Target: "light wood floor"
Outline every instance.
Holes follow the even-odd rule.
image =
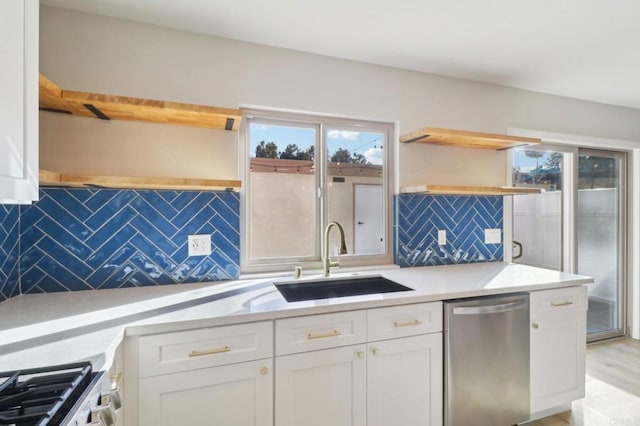
[[[570,411],[529,423],[526,426],[563,426],[568,425],[601,426],[640,426],[640,340],[626,339],[591,345],[587,348],[586,367],[586,398],[574,402]]]

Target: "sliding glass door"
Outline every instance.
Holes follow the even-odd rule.
[[[564,148],[514,149],[512,157],[512,182],[515,186],[540,188],[545,191],[540,194],[513,197],[513,262],[587,275],[594,278],[594,284],[589,286],[588,334],[590,340],[622,335],[625,331],[626,299],[626,234],[626,153],[565,147]]]
[[[578,159],[578,177],[576,222],[577,230],[577,273],[594,277],[595,283],[589,287],[588,334],[605,336],[622,333],[623,319],[625,311],[625,254],[626,238],[625,156],[621,153],[580,149]]]

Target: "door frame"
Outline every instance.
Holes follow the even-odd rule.
[[[625,222],[627,238],[624,257],[626,264],[622,272],[626,277],[626,285],[623,285],[627,303],[621,301],[623,316],[622,332],[636,339],[640,339],[640,262],[637,258],[640,254],[640,141],[591,137],[578,135],[549,132],[538,130],[511,127],[506,130],[509,135],[541,138],[546,145],[556,148],[574,149],[577,155],[577,148],[590,149],[605,151],[617,151],[626,153],[627,158],[626,183],[626,195],[627,205],[625,210],[626,218]],[[513,237],[512,230],[513,223],[512,218],[513,211],[511,197],[507,197],[505,201],[504,216],[504,225],[505,241],[512,241]],[[578,156],[574,155],[572,172],[573,186],[577,193],[577,168]],[[512,262],[512,249],[511,244],[504,244],[504,262]],[[506,171],[508,183],[511,182],[511,158],[507,154],[508,164]],[[574,233],[570,240],[574,242],[570,245],[576,246],[578,236]],[[573,267],[566,272],[575,272],[575,252],[572,257],[574,261]],[[573,216],[577,210],[573,204],[570,208]],[[603,338],[612,336],[599,336]]]

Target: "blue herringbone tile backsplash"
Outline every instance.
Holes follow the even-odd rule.
[[[0,301],[21,293],[46,292],[235,279],[239,276],[239,195],[233,192],[153,191],[47,188],[40,191],[40,201],[28,206],[0,206]],[[402,194],[395,197],[395,262],[403,267],[503,260],[503,244],[484,244],[484,228],[503,228],[503,198],[482,196],[441,196]],[[209,256],[187,257],[187,241],[188,234],[211,234],[213,253]],[[437,245],[437,232],[440,228],[447,231],[447,245]]]
[[[22,293],[44,292],[153,285],[233,279],[239,277],[239,197],[237,193],[226,192],[173,191],[47,188],[40,191],[40,200],[32,205],[21,207],[21,259],[20,274]],[[212,252],[210,256],[187,257],[187,238],[188,234],[212,234]]]
[[[0,301],[1,301],[19,294],[19,283],[18,279],[19,267],[19,206],[4,205],[0,205]]]
[[[484,244],[484,229],[503,228],[503,196],[455,196],[402,194],[396,196],[396,207],[397,226],[395,230],[397,241],[395,253],[395,263],[403,267],[482,262],[503,260],[503,244]],[[447,244],[443,246],[437,244],[437,230],[447,230]]]

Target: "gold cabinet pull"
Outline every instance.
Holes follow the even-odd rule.
[[[373,355],[377,355],[376,356],[380,354],[380,349],[377,348],[373,348],[372,351]]]
[[[539,324],[535,322],[533,324],[532,322],[532,327],[533,329],[537,329],[539,328]]]
[[[309,341],[310,340],[322,338],[338,336],[342,333],[337,330],[332,330],[332,331],[325,333],[319,333],[317,334],[309,333],[307,337]]]
[[[558,307],[571,305],[574,303],[571,301],[563,301],[565,302],[557,303],[551,302],[551,306],[556,307]]]
[[[394,321],[394,327],[398,327],[415,326],[423,324],[423,322],[419,320],[416,319],[416,320],[408,322],[400,322]]]
[[[260,371],[261,375],[267,375],[269,371],[268,367],[264,366],[262,367],[261,367]]]
[[[189,355],[189,357],[193,357],[209,355],[222,353],[231,351],[230,347],[225,345],[224,347],[201,351],[194,350],[193,349]]]
[[[358,351],[357,354],[358,358],[363,359],[365,357],[365,353],[362,351]]]
[[[108,377],[110,377],[112,385],[115,386],[119,383],[122,377],[122,373],[120,372],[112,374]]]

